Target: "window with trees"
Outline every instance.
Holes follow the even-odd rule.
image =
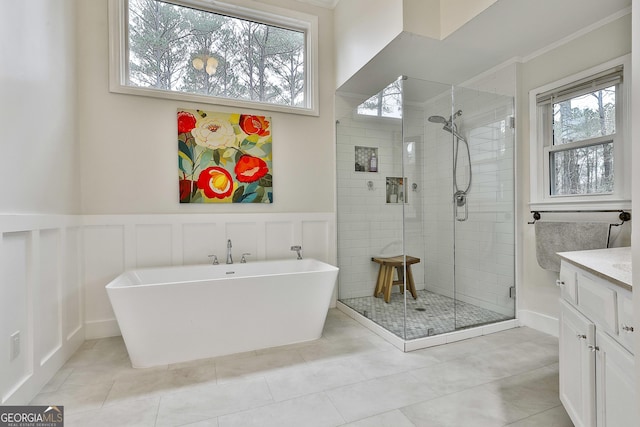
[[[537,140],[536,153],[532,152],[532,172],[537,172],[537,192],[532,190],[532,202],[567,203],[618,200],[624,198],[627,186],[624,165],[626,114],[625,107],[624,64],[619,64],[573,80],[566,80],[550,89],[535,91],[532,95],[535,113],[532,117],[532,141]],[[532,175],[532,184],[536,179]]]
[[[402,80],[398,79],[390,84],[377,94],[371,97],[357,107],[357,114],[361,115],[370,116],[394,118],[402,118]]]
[[[112,34],[112,43],[118,50],[117,63],[112,69],[117,75],[112,77],[112,91],[235,105],[237,101],[283,107],[290,110],[305,110],[313,113],[317,108],[314,102],[312,57],[317,19],[293,12],[285,16],[275,15],[272,10],[250,10],[217,2],[157,0],[111,0],[111,15],[121,21],[116,34]]]

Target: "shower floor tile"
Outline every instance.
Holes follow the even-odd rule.
[[[401,338],[409,340],[445,333],[476,326],[512,319],[513,317],[467,303],[425,290],[418,290],[418,299],[414,300],[411,296],[407,296],[406,329],[406,337],[404,337],[405,326],[404,303],[404,296],[399,293],[392,294],[390,302],[385,303],[383,298],[376,298],[372,296],[342,299],[340,301]]]

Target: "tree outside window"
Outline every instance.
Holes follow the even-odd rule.
[[[299,107],[307,107],[305,84],[306,74],[306,35],[304,31],[290,29],[182,6],[155,0],[129,0],[128,5],[129,18],[128,23],[128,85],[132,86],[205,95]]]

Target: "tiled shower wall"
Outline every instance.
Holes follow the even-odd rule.
[[[412,182],[420,186],[422,169],[420,165],[421,154],[416,154],[415,163],[404,170],[404,177],[408,179],[403,188],[408,198],[408,203],[386,203],[386,177],[402,177],[402,121],[398,119],[357,117],[349,111],[344,111],[336,126],[337,137],[338,252],[340,289],[339,298],[349,298],[373,295],[379,265],[372,262],[371,257],[379,255],[393,256],[402,254],[402,227],[403,209],[407,218],[411,218],[410,230],[422,235],[422,205],[416,193],[411,190]],[[366,147],[377,148],[378,158],[378,172],[361,172],[355,170],[355,147]],[[406,253],[424,259],[424,250],[421,237],[406,243]],[[415,268],[414,273],[417,289],[423,288],[423,269]],[[413,112],[418,128],[418,132],[421,136],[423,111]]]

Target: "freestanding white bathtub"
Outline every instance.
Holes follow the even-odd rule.
[[[321,336],[339,268],[313,259],[295,260],[249,262],[245,264],[196,265],[132,270],[120,275],[106,286],[133,367],[142,368],[255,350],[317,339]]]

